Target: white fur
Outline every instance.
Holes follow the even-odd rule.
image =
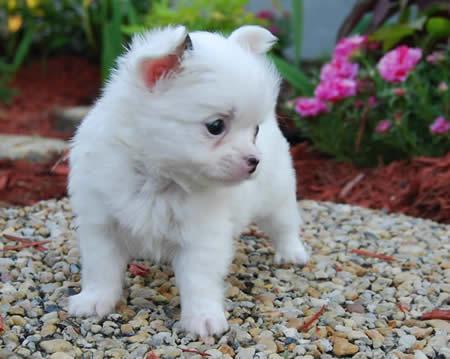
[[[277,39],[271,32],[266,29],[262,28],[258,26],[247,25],[241,27],[236,30],[230,35],[229,39],[238,43],[243,47],[246,48],[255,53],[260,54],[266,53],[276,43]]]
[[[227,38],[217,34],[198,32],[190,33],[194,50],[184,52],[179,69],[167,74],[151,88],[146,87],[139,64],[149,58],[160,58],[173,52],[185,38],[186,30],[182,27],[167,27],[135,38],[126,54],[119,59],[117,68],[96,105],[80,126],[74,139],[70,157],[71,169],[69,183],[71,202],[77,219],[82,268],[82,293],[70,298],[69,311],[74,315],[105,315],[113,310],[122,293],[123,277],[128,261],[133,257],[172,262],[181,296],[181,322],[184,328],[202,336],[221,333],[228,328],[223,305],[223,281],[233,257],[233,241],[250,223],[255,222],[272,237],[276,250],[275,262],[305,263],[309,257],[299,238],[300,219],[295,198],[295,177],[287,144],[278,127],[274,112],[279,86],[279,78],[273,67],[259,51],[268,37],[265,29],[251,27]],[[216,138],[208,134],[204,123],[224,116],[229,127],[225,135]],[[255,173],[242,178],[245,159],[248,155],[257,156],[261,161]],[[232,38],[244,38],[253,43],[246,47]],[[259,124],[260,130],[254,143],[255,128]]]

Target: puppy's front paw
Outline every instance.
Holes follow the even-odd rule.
[[[223,311],[212,311],[214,310],[208,311],[200,310],[196,313],[187,313],[189,314],[182,313],[181,320],[181,325],[185,330],[198,335],[201,337],[205,337],[213,335],[217,335],[227,331],[229,327]]]
[[[284,245],[277,249],[274,259],[275,263],[278,264],[290,263],[304,265],[308,262],[310,256],[307,251],[303,245],[299,240],[294,240],[288,245]]]
[[[98,315],[99,317],[103,317],[110,313],[114,310],[115,306],[119,299],[119,295],[116,293],[96,291],[87,291],[83,290],[80,294],[73,296],[69,298],[68,313],[74,316],[85,316]]]

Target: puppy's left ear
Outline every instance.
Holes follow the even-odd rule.
[[[171,31],[175,32],[175,42],[169,53],[150,58],[145,58],[139,63],[141,75],[146,85],[150,88],[154,87],[157,82],[169,74],[179,70],[182,58],[186,50],[192,50],[192,43],[188,33],[182,26]]]
[[[266,53],[271,49],[278,39],[271,32],[264,28],[259,26],[251,25],[246,25],[248,26],[243,26],[233,31],[229,37],[229,39],[236,42],[243,47],[249,49],[253,52],[257,54],[261,54]]]

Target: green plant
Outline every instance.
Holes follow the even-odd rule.
[[[9,103],[14,96],[18,94],[18,91],[10,86],[10,82],[12,78],[17,70],[18,66],[12,64],[4,63],[0,61],[0,102]]]
[[[270,54],[269,56],[273,62],[283,79],[291,85],[297,94],[297,95],[308,96],[312,95],[314,89],[314,85],[308,76],[297,66],[290,63],[278,55],[274,54]]]
[[[0,29],[0,99],[5,102],[10,100],[17,91],[9,87],[10,80],[26,60],[29,55],[45,57],[54,51],[80,48],[82,31],[77,31],[77,21],[78,15],[76,11],[77,1],[51,1],[29,0],[23,1],[9,0],[0,2],[0,23],[7,25]]]
[[[426,50],[430,49],[440,42],[446,42],[450,36],[450,5],[448,1],[444,0],[360,0],[355,6],[352,11],[343,23],[338,33],[338,39],[353,33],[365,33],[369,34],[370,39],[382,43],[383,49],[386,51],[401,43],[413,44]]]
[[[17,95],[17,90],[9,87],[9,83],[11,79],[23,63],[30,50],[35,29],[30,25],[24,30],[22,38],[13,38],[6,46],[7,49],[0,58],[0,102],[9,102],[16,93]],[[15,51],[14,54],[10,54],[13,47]],[[18,42],[17,46],[14,46],[16,42]],[[15,30],[13,28],[8,30]]]
[[[0,47],[0,51],[7,56],[11,57],[14,53],[25,31],[31,26],[34,30],[33,37],[31,45],[33,49],[33,55],[45,57],[52,53],[60,51],[65,52],[71,52],[75,51],[80,52],[86,50],[83,32],[80,26],[80,22],[81,2],[74,0],[62,0],[54,1],[32,0],[20,1],[8,0],[0,3],[0,18],[4,19],[8,26],[0,35],[1,42]]]
[[[127,34],[131,34],[148,29],[174,24],[180,24],[184,25],[191,31],[197,30],[212,31],[218,31],[227,34],[239,26],[246,24],[264,24],[264,21],[245,9],[248,0],[218,0],[214,1],[204,0],[182,0],[178,1],[174,4],[167,0],[153,0],[150,10],[146,16],[142,25],[137,24],[128,26],[123,26],[123,31]]]
[[[264,10],[255,15],[245,10],[248,0],[219,0],[212,2],[205,0],[182,0],[172,7],[168,0],[153,1],[150,11],[146,16],[143,24],[138,24],[122,27],[123,31],[129,35],[152,28],[164,26],[171,24],[182,24],[193,30],[217,31],[228,34],[238,27],[247,24],[258,24],[266,27],[280,39],[270,56],[283,78],[292,85],[298,94],[310,94],[313,89],[308,77],[299,69],[300,53],[302,33],[302,27],[301,23],[302,13],[301,0],[292,0],[292,8],[295,14],[292,19],[280,4],[274,0],[274,7],[278,9],[279,15],[270,10]],[[295,66],[283,58],[281,50],[289,46],[295,39]],[[293,33],[291,29],[293,24],[295,24]]]
[[[151,2],[147,0],[117,1],[119,0],[106,0],[104,1],[84,1],[81,13],[81,22],[84,33],[91,52],[99,57],[102,79],[105,80],[109,77],[110,72],[114,65],[116,58],[123,52],[125,44],[129,36],[122,31],[122,28],[127,26],[134,27],[141,25],[144,17],[138,14],[148,12]]]
[[[0,65],[2,69],[0,97],[5,99],[10,98],[15,92],[7,86],[9,80],[25,60],[28,54],[33,53],[33,56],[45,58],[52,54],[59,52],[66,53],[79,53],[99,60],[101,67],[102,79],[106,80],[117,56],[122,52],[126,37],[122,31],[122,25],[129,25],[134,26],[140,23],[141,18],[138,14],[148,12],[151,0],[58,0],[53,1],[41,0],[0,0],[0,23],[8,25],[0,30]]]

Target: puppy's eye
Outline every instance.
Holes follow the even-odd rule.
[[[256,138],[259,132],[259,126],[260,125],[256,126],[255,133],[254,137]]]
[[[222,134],[225,130],[226,128],[225,121],[222,119],[217,119],[209,123],[206,123],[206,127],[209,133],[215,136]]]

